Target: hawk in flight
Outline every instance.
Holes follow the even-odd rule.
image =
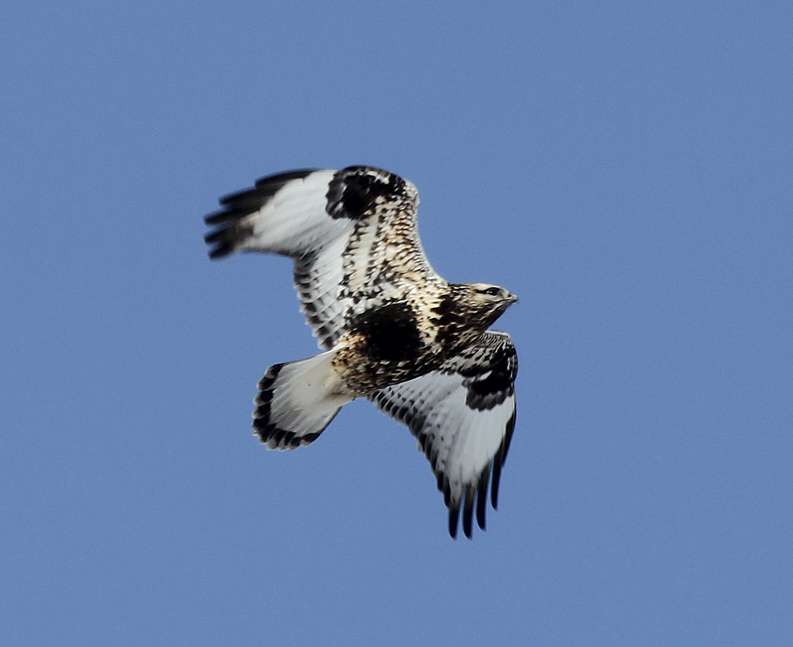
[[[430,463],[449,511],[449,533],[455,538],[461,505],[464,534],[471,537],[474,508],[478,525],[484,530],[489,483],[492,507],[496,509],[500,475],[514,428],[516,413],[514,382],[517,372],[517,356],[509,334],[487,329],[518,298],[500,286],[479,283],[450,285],[431,268],[420,243],[417,227],[418,192],[413,184],[390,172],[364,165],[338,170],[300,170],[261,178],[252,188],[220,198],[221,209],[204,218],[213,229],[205,236],[212,260],[243,251],[277,253],[294,260],[294,281],[304,314],[323,352],[309,359],[273,365],[259,382],[252,428],[268,449],[291,449],[314,442],[345,403],[364,396],[411,431]]]

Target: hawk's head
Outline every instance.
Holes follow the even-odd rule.
[[[474,326],[482,330],[486,329],[501,316],[510,305],[518,301],[518,297],[502,287],[483,283],[473,283],[456,286],[462,292],[460,301],[468,311],[468,318]]]

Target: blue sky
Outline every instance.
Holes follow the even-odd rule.
[[[782,2],[491,3],[143,2],[26,2],[4,7],[0,24],[0,175],[4,198],[0,325],[0,643],[11,645],[640,645],[789,645],[793,640],[793,181],[793,4]],[[501,482],[500,508],[472,541],[448,538],[442,497],[407,430],[360,401],[347,406],[315,444],[291,453],[266,452],[248,429],[256,382],[270,364],[314,355],[315,343],[298,310],[287,259],[249,255],[211,263],[206,256],[202,216],[216,209],[216,198],[279,170],[377,165],[411,179],[421,191],[420,232],[433,266],[449,280],[498,282],[521,297],[496,325],[512,334],[520,354],[518,424]]]

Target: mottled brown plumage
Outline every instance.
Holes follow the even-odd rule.
[[[340,375],[343,382],[355,397],[366,396],[376,390],[413,379],[434,370],[474,341],[515,301],[514,297],[503,289],[483,284],[445,284],[437,287],[434,297],[423,293],[420,299],[411,299],[412,294],[408,293],[405,299],[377,306],[355,317],[335,346],[338,350],[333,361],[333,367]],[[497,290],[494,294],[488,294],[486,290]]]

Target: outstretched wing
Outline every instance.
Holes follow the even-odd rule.
[[[445,283],[432,269],[421,247],[416,224],[418,194],[413,184],[390,172],[370,167],[358,166],[340,170],[301,170],[259,179],[254,188],[220,198],[222,209],[204,218],[207,224],[216,227],[204,238],[211,247],[210,258],[218,258],[240,251],[272,252],[294,259],[294,279],[303,311],[321,348],[329,349],[341,335],[352,317],[368,309],[374,299],[403,296],[406,291],[425,288],[427,281]]]
[[[449,512],[449,531],[452,537],[456,536],[461,501],[463,505],[463,527],[466,537],[471,537],[474,502],[476,497],[476,516],[479,527],[484,529],[488,485],[492,474],[491,503],[496,510],[501,469],[505,461],[516,419],[514,381],[517,374],[517,355],[509,334],[487,330],[477,341],[455,357],[447,361],[437,370],[407,382],[380,390],[369,397],[383,411],[398,421],[407,425],[430,462]]]

